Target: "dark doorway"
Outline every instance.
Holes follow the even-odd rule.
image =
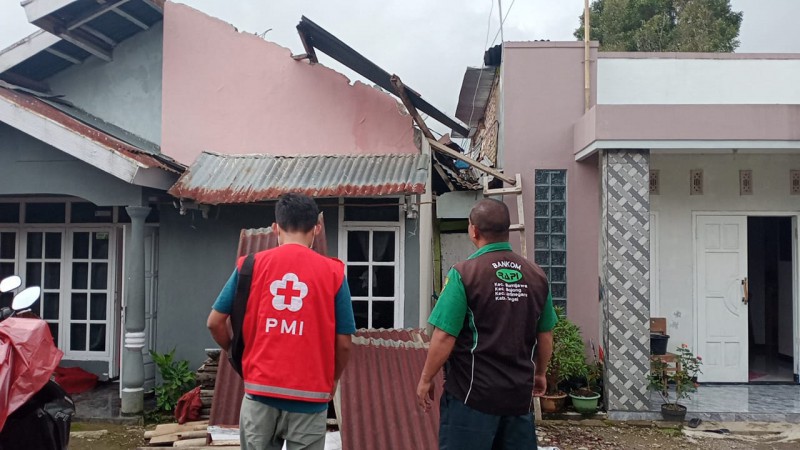
[[[794,353],[793,346],[793,313],[792,222],[790,217],[748,217],[748,267],[749,289],[749,377],[750,383],[793,382]]]

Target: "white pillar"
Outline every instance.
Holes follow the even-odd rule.
[[[427,177],[425,189],[425,193],[420,196],[420,201],[418,221],[419,225],[419,263],[420,277],[419,300],[419,327],[425,329],[432,307],[433,281],[433,250],[432,246],[433,234],[433,215],[432,171],[430,153],[430,146],[426,139],[422,139],[422,153],[426,156],[427,166]]]

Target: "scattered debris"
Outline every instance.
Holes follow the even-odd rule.
[[[201,397],[202,407],[200,419],[205,420],[209,419],[217,376],[221,351],[220,349],[205,349],[208,357],[197,371],[196,376],[196,382],[201,388]]]

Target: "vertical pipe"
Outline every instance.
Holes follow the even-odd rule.
[[[419,328],[426,328],[428,318],[432,308],[433,272],[433,253],[432,249],[433,229],[433,207],[431,153],[430,145],[426,139],[422,139],[422,154],[426,155],[427,171],[427,177],[425,191],[420,197],[420,201],[418,221],[419,225],[419,244],[420,248],[419,257],[420,282],[419,291]]]
[[[502,47],[504,42],[503,21],[503,16],[502,5],[501,0],[498,0],[498,11],[500,22],[500,29],[501,45],[501,49]]]
[[[584,97],[585,111],[590,110],[591,90],[590,63],[590,36],[591,24],[589,0],[584,0]]]

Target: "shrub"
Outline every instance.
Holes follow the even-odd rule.
[[[587,366],[585,359],[585,348],[579,327],[567,319],[563,308],[555,308],[559,319],[553,330],[553,353],[547,371],[547,395],[553,395],[559,392],[558,385],[565,380],[587,376]]]
[[[189,369],[188,361],[184,360],[178,361],[174,360],[175,349],[173,348],[169,353],[163,354],[153,351],[150,352],[153,359],[158,368],[161,375],[162,380],[162,384],[155,388],[157,410],[173,412],[180,397],[195,386],[195,376],[193,371]]]

